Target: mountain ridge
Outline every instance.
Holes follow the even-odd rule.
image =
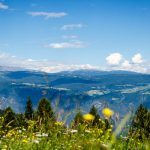
[[[56,107],[56,102],[59,101],[58,106],[59,110],[63,110],[69,112],[77,108],[77,104],[83,110],[88,112],[90,106],[95,105],[99,111],[104,107],[108,106],[117,112],[123,115],[127,113],[132,106],[135,110],[140,103],[144,103],[146,105],[150,108],[150,75],[131,72],[121,71],[103,72],[88,70],[81,70],[68,72],[50,73],[41,72],[33,71],[25,70],[27,71],[0,71],[0,99],[1,103],[0,107],[5,108],[11,105],[16,112],[20,112],[24,111],[24,109],[27,97],[30,96],[33,102],[34,109],[36,108],[39,100],[42,97],[46,97],[50,99],[54,108]]]

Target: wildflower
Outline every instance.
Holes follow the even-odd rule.
[[[33,143],[39,144],[39,140],[33,140]]]
[[[106,130],[109,132],[110,132],[113,130],[111,129]]]
[[[71,130],[71,133],[77,133],[79,131],[75,130]]]
[[[6,136],[8,138],[9,138],[13,135],[11,133],[7,133]]]
[[[46,133],[42,133],[43,138],[44,137],[48,137],[48,134]]]
[[[46,133],[42,133],[42,134],[37,132],[35,136],[38,137],[48,137],[48,134]]]
[[[98,131],[101,135],[103,132],[103,130],[102,129],[98,129]]]
[[[86,133],[91,133],[91,131],[89,130],[85,130]]]
[[[55,125],[58,126],[63,126],[64,123],[62,122],[55,122]]]
[[[22,131],[20,130],[17,131],[20,133],[22,133]]]
[[[89,114],[85,114],[83,117],[83,119],[87,121],[91,121],[94,120],[95,117],[93,115]]]
[[[42,137],[41,133],[37,132],[35,136],[38,137]]]
[[[102,111],[102,112],[104,116],[109,118],[110,117],[115,113],[110,109],[108,108],[104,108]]]
[[[26,131],[26,129],[24,128],[21,130]]]
[[[108,149],[110,147],[108,145],[104,144],[102,144],[102,148],[104,149]]]
[[[24,143],[28,143],[28,140],[24,139],[21,141]]]

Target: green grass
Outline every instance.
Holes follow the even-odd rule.
[[[149,150],[150,146],[146,140],[144,142],[130,137],[126,139],[120,136],[114,140],[113,134],[110,128],[104,132],[103,131],[103,130],[96,127],[90,127],[84,124],[82,125],[78,124],[77,130],[69,128],[69,129],[59,125],[55,125],[50,128],[47,132],[48,133],[40,132],[32,132],[30,128],[30,130],[20,129],[18,128],[10,130],[1,138],[0,143],[0,149],[7,150],[22,150],[38,150],[63,150],[61,149],[68,150],[97,150],[102,149],[107,150],[111,149],[118,150],[125,150],[127,149],[132,150],[136,149],[141,150]]]
[[[52,118],[39,118],[39,116],[36,118],[31,120],[25,119],[20,119],[21,124],[17,127],[12,119],[9,123],[5,124],[5,120],[9,119],[10,115],[6,117],[0,117],[0,150],[150,150],[150,146],[149,141],[150,141],[149,124],[149,120],[150,112],[141,105],[137,111],[132,124],[128,122],[130,122],[132,117],[132,113],[130,112],[121,120],[118,126],[114,129],[113,125],[110,124],[113,113],[108,107],[102,110],[105,119],[97,118],[96,115],[94,116],[91,114],[82,115],[78,112],[78,117],[71,122],[70,127],[67,128],[65,125],[65,121],[63,122],[58,122]]]

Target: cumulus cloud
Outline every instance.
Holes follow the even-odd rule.
[[[130,68],[131,66],[130,62],[127,60],[126,60],[122,63],[122,67],[126,68]]]
[[[68,25],[63,25],[61,28],[61,30],[69,30],[78,29],[83,27],[83,24],[66,24]]]
[[[1,9],[5,10],[9,8],[8,5],[6,5],[0,2],[0,9]]]
[[[45,17],[45,19],[54,18],[59,18],[63,17],[67,15],[67,13],[63,12],[28,12],[28,14],[34,17],[39,16]]]
[[[143,62],[143,59],[141,54],[139,53],[137,54],[135,54],[132,58],[132,62],[136,64],[139,64]]]
[[[80,41],[73,41],[69,42],[64,42],[56,43],[52,43],[48,45],[47,45],[44,47],[56,49],[71,48],[83,48],[84,46],[84,44]]]
[[[107,64],[112,65],[119,65],[121,61],[123,58],[121,54],[119,53],[113,53],[111,54],[107,57],[106,58]]]
[[[143,73],[150,73],[150,69],[149,69],[150,67],[149,62],[144,61],[144,60],[141,54],[139,53],[134,55],[131,59],[131,61],[126,59],[124,59],[123,55],[119,53],[115,53],[111,54],[107,57],[106,58],[107,63],[109,66],[109,70],[123,70],[136,72]]]

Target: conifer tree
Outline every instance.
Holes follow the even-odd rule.
[[[75,116],[74,118],[73,125],[74,126],[76,127],[78,124],[82,124],[83,123],[83,119],[82,114],[80,111],[80,109]]]
[[[54,113],[52,109],[51,105],[48,99],[44,98],[42,98],[39,103],[38,106],[38,110],[37,111],[38,117],[39,117],[41,121],[45,123],[48,119],[50,119],[54,121],[55,120]]]
[[[27,118],[29,120],[33,119],[33,114],[34,112],[32,106],[32,102],[29,96],[26,103],[25,112],[25,118]]]
[[[95,116],[95,117],[92,124],[94,126],[99,124],[100,122],[100,117],[95,106],[93,105],[91,108],[89,113],[94,116]]]
[[[4,120],[3,125],[4,127],[8,126],[15,127],[16,123],[15,119],[16,120],[15,114],[11,108],[12,107],[7,107],[4,111]]]
[[[132,136],[136,136],[137,138],[142,139],[146,137],[146,138],[150,137],[150,113],[147,108],[146,108],[141,104],[138,108],[132,121],[130,132],[131,135],[132,133]]]
[[[20,114],[16,114],[16,123],[18,127],[25,127],[27,125],[24,114],[22,113],[18,113]]]

